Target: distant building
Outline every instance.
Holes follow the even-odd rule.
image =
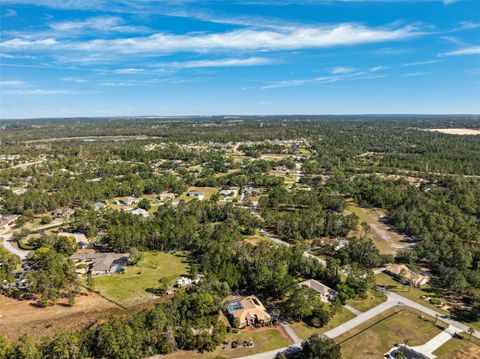
[[[406,345],[401,344],[403,345],[398,345],[393,348],[387,353],[384,356],[384,358],[393,359],[397,359],[401,358],[406,359],[436,359],[436,356],[427,356]]]
[[[243,299],[238,299],[227,301],[224,306],[227,316],[231,321],[235,318],[237,318],[239,322],[239,327],[242,328],[246,326],[259,325],[264,325],[270,323],[271,317],[268,313],[263,305],[257,297],[253,296],[249,296]]]
[[[60,209],[56,209],[51,212],[51,213],[54,218],[67,217],[68,217],[74,214],[76,212],[72,209],[68,208],[62,208]]]
[[[256,188],[252,187],[245,187],[244,191],[242,192],[246,195],[256,195],[260,194],[260,190]]]
[[[190,191],[192,192],[188,192],[188,196],[190,197],[194,197],[200,199],[198,200],[203,200],[205,198],[205,194],[203,192],[199,191]]]
[[[114,253],[103,253],[83,254],[78,253],[69,257],[75,263],[78,268],[82,265],[86,265],[85,272],[89,272],[93,275],[106,275],[116,273],[123,272],[125,268],[128,263],[129,254],[127,253],[120,254]]]
[[[192,284],[192,280],[190,278],[184,277],[182,277],[176,281],[175,286],[178,287],[182,287],[187,286]]]
[[[129,210],[130,213],[136,215],[140,215],[146,218],[150,216],[150,213],[147,211],[141,208],[134,208]]]
[[[385,269],[385,273],[389,274],[397,279],[403,279],[408,281],[414,286],[418,287],[422,286],[426,284],[430,281],[430,276],[412,271],[406,265],[402,264],[388,264]]]
[[[238,195],[238,193],[239,189],[236,187],[231,187],[231,188],[219,191],[219,194],[225,197],[234,197]]]
[[[95,211],[99,211],[104,209],[107,208],[107,205],[101,202],[98,202],[94,204],[94,209]]]
[[[120,198],[118,202],[125,205],[130,206],[139,202],[139,200],[137,198],[129,196],[129,197]]]
[[[326,302],[330,302],[335,300],[337,293],[337,292],[320,282],[313,279],[312,279],[299,283],[300,286],[305,286],[310,288],[316,291],[320,296],[321,301]]]
[[[168,200],[173,199],[175,198],[175,194],[173,193],[161,193],[160,195],[159,193],[158,199],[162,201],[164,201]]]

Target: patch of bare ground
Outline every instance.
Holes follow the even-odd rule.
[[[426,129],[426,131],[435,132],[439,132],[444,134],[457,135],[480,135],[480,130],[475,129],[459,128],[438,128],[436,129]]]
[[[39,308],[33,300],[18,300],[0,295],[0,333],[11,339],[15,339],[24,334],[28,334],[30,337],[39,338],[63,330],[77,329],[91,324],[101,318],[105,318],[113,314],[122,312],[123,310],[112,303],[95,294],[83,295],[77,296],[75,305],[69,307],[66,303],[66,300],[60,300],[56,305],[52,305],[45,308]]]
[[[412,241],[408,239],[408,237],[397,232],[385,223],[384,218],[384,213],[381,209],[362,208],[350,202],[346,212],[347,213],[355,213],[359,218],[359,223],[366,222],[370,228],[370,233],[367,234],[372,240],[382,254],[395,254],[398,250],[408,248],[412,246]],[[352,234],[358,237],[363,235],[361,225]]]

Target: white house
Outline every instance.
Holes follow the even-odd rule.
[[[200,199],[198,200],[203,200],[205,198],[205,194],[203,192],[197,191],[190,191],[192,192],[188,192],[188,196],[190,197],[194,197]]]
[[[146,218],[150,216],[150,213],[147,211],[141,208],[133,208],[129,210],[130,213],[136,215],[140,215]]]
[[[176,287],[180,287],[187,286],[192,284],[192,280],[190,278],[184,277],[182,277],[176,281],[175,285]]]

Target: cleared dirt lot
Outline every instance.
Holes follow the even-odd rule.
[[[382,217],[384,216],[384,212],[378,209],[373,209],[360,207],[350,202],[346,212],[349,213],[355,213],[359,218],[359,223],[366,222],[370,227],[369,236],[382,254],[395,254],[398,250],[412,246],[412,243],[403,235],[396,232],[382,221]],[[361,226],[352,234],[360,237],[362,231]]]
[[[461,128],[448,128],[446,129],[427,129],[427,131],[438,132],[446,134],[457,135],[480,135],[480,130]]]
[[[15,339],[24,334],[28,334],[30,337],[37,338],[51,334],[62,330],[79,328],[93,323],[102,318],[105,318],[113,314],[121,314],[123,310],[97,295],[93,294],[77,296],[76,303],[73,307],[67,306],[60,301],[59,304],[46,307],[47,308],[39,308],[34,305],[34,301],[20,301],[10,298],[4,296],[0,296],[0,333],[11,339]]]

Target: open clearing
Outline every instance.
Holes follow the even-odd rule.
[[[341,343],[342,353],[342,358],[346,359],[363,358],[380,358],[386,352],[396,344],[403,343],[408,340],[408,345],[413,346],[424,344],[442,331],[431,321],[426,319],[422,319],[415,313],[408,310],[404,310],[387,317],[393,312],[389,311],[385,312],[369,321],[337,338],[337,342]]]
[[[184,256],[158,252],[143,253],[142,259],[136,266],[127,266],[125,274],[115,274],[107,276],[94,277],[95,289],[108,298],[123,305],[130,305],[147,301],[156,297],[146,292],[146,288],[153,288],[158,287],[158,280],[164,277],[169,278],[171,285],[182,275],[187,272],[187,267]]]
[[[96,321],[102,316],[106,314],[110,315],[117,312],[121,311],[121,309],[103,298],[95,294],[81,295],[76,298],[76,302],[74,306],[70,307],[59,301],[59,304],[41,308],[36,307],[34,301],[25,300],[20,301],[10,298],[4,296],[0,296],[0,333],[11,339],[15,339],[24,334],[34,338],[52,334],[54,332],[78,328],[88,323]]]
[[[400,249],[408,248],[413,245],[405,236],[398,233],[380,220],[384,216],[384,212],[380,210],[360,207],[350,202],[345,212],[350,213],[355,213],[359,218],[359,223],[366,222],[370,227],[370,233],[368,235],[382,254],[395,254]],[[359,227],[353,234],[360,237],[362,229],[359,224]]]
[[[460,135],[480,135],[480,130],[463,128],[440,128],[438,129],[427,129],[427,131],[445,133],[443,134]]]
[[[218,356],[233,358],[269,351],[289,345],[291,343],[284,335],[281,331],[275,328],[261,328],[254,331],[247,330],[243,330],[236,334],[233,333],[227,334],[226,339],[235,340],[246,340],[251,338],[254,343],[254,347],[247,347],[231,349],[223,349],[222,345],[212,352],[206,352],[202,353],[190,351],[178,351],[165,355],[159,355],[149,358],[152,359],[182,359],[186,358],[193,359],[212,359]]]

